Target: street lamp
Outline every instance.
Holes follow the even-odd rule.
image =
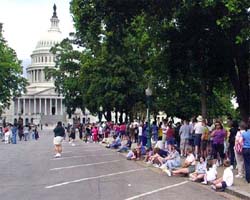
[[[148,84],[148,88],[145,91],[145,92],[147,99],[147,116],[148,124],[146,128],[147,132],[147,145],[146,143],[147,148],[150,148],[151,146],[151,137],[150,122],[150,100],[151,102],[152,91],[149,85]]]

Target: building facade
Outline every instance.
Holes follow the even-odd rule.
[[[32,123],[35,124],[54,124],[58,121],[66,122],[66,117],[65,108],[63,104],[63,96],[62,96],[55,92],[55,88],[53,80],[45,80],[45,68],[55,68],[55,56],[50,51],[51,47],[52,47],[56,44],[61,42],[63,38],[59,26],[59,20],[57,16],[56,10],[56,6],[54,4],[53,11],[53,15],[51,19],[51,25],[47,32],[45,33],[37,43],[35,50],[31,53],[31,64],[27,68],[27,77],[29,84],[26,89],[28,91],[20,97],[14,99],[11,105],[9,110],[5,112],[3,116],[7,122],[11,122],[12,123],[16,121],[21,117],[23,120],[24,124]]]

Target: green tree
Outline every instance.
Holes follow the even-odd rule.
[[[8,46],[7,42],[5,40],[2,35],[2,33],[0,33],[0,114],[2,113],[3,109],[8,108],[12,100],[12,98],[19,96],[25,91],[25,87],[27,84],[26,78],[22,77],[22,68],[21,63],[18,59],[14,50]]]
[[[66,107],[66,110],[70,117],[75,111],[78,107],[84,111],[84,105],[82,95],[82,89],[79,79],[80,67],[81,69],[80,61],[82,56],[80,51],[73,48],[72,41],[68,39],[64,39],[61,43],[52,48],[51,50],[56,56],[56,64],[55,68],[46,68],[45,73],[46,71],[46,78],[51,79],[49,78],[53,77],[55,82],[56,91],[64,96],[64,103]]]

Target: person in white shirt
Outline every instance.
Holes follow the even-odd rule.
[[[187,151],[187,155],[188,153],[187,157],[184,162],[182,168],[175,170],[173,170],[171,174],[169,175],[170,177],[172,173],[174,175],[185,174],[183,175],[193,173],[195,170],[195,165],[196,163],[195,158],[194,156],[191,148],[188,148]]]
[[[162,133],[162,138],[163,148],[165,149],[166,138],[167,136],[168,124],[167,126],[168,122],[165,118],[163,121],[162,127],[161,125]]]
[[[142,141],[143,128],[143,124],[140,124],[138,130],[138,143],[140,144]]]
[[[195,136],[194,140],[195,150],[195,156],[197,160],[199,152],[200,148],[201,142],[201,137],[204,131],[204,128],[202,124],[203,119],[202,116],[198,116],[197,119],[198,122],[194,125],[194,132]]]
[[[223,176],[214,181],[212,185],[211,184],[211,188],[215,190],[218,189],[222,189],[224,191],[226,187],[229,187],[233,185],[233,181],[234,179],[232,170],[230,166],[230,161],[228,160],[224,160],[224,163],[223,163],[226,168],[225,169],[223,173]]]
[[[217,176],[217,166],[214,161],[215,160],[209,160],[207,161],[208,169],[204,177],[204,182],[203,180],[202,184],[206,184],[205,185],[209,183],[207,182],[211,182],[215,180]]]

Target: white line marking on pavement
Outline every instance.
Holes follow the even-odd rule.
[[[85,152],[98,151],[108,151],[108,149],[100,148],[102,149],[90,150],[86,150],[83,152],[87,151]]]
[[[79,165],[74,165],[65,167],[55,168],[50,169],[50,171],[60,170],[65,169],[69,169],[79,167],[84,167],[88,166],[97,165],[109,163],[118,162],[122,160],[111,160],[113,161],[108,161],[96,163],[85,164]]]
[[[107,177],[118,175],[134,172],[138,171],[147,170],[149,169],[147,168],[142,168],[138,169],[132,170],[117,172],[118,173],[114,173],[103,175],[92,177],[84,178],[76,180],[65,182],[64,182],[57,184],[44,187],[47,189],[50,189],[55,187],[59,187],[65,185],[73,183],[83,182],[84,181],[96,179]]]
[[[92,156],[96,157],[97,155],[84,155],[80,156],[76,156],[66,157],[54,158],[50,160],[55,160],[53,161],[57,160],[70,159],[75,158],[90,157],[94,157]],[[113,156],[116,154],[113,153],[111,154],[104,154],[98,155],[98,157],[106,156],[113,155]]]
[[[134,196],[126,199],[124,200],[129,200],[138,199],[138,198],[146,196],[151,194],[156,193],[160,191],[168,189],[182,185],[188,183],[188,181],[183,181],[183,182],[176,184],[168,186],[154,190],[149,192],[143,193],[139,195]]]
[[[72,151],[64,151],[61,153],[72,153]]]

